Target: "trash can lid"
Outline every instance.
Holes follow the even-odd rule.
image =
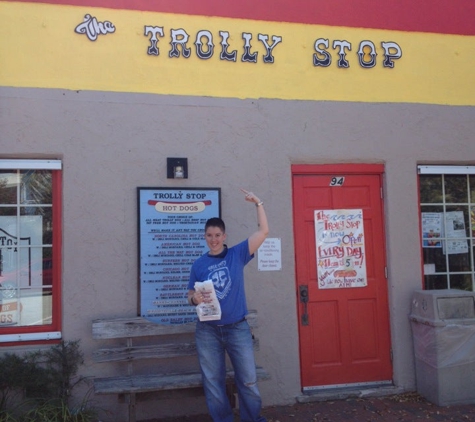
[[[411,311],[411,317],[416,318],[422,318],[430,321],[472,319],[475,319],[475,292],[471,292],[453,289],[447,290],[415,290],[413,297]]]

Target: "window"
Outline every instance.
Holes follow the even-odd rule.
[[[471,291],[475,291],[475,270],[474,266],[475,242],[475,166],[419,166],[419,179],[423,257],[424,269],[424,284],[426,289],[457,289]]]
[[[61,219],[61,162],[57,160],[0,160],[0,344],[22,341],[57,339],[61,338],[60,327]]]

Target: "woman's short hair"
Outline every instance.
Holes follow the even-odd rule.
[[[224,234],[225,232],[225,224],[223,220],[221,218],[217,217],[213,217],[213,218],[208,219],[205,225],[205,231],[210,227],[218,227]]]

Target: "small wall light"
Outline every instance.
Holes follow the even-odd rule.
[[[178,167],[174,167],[174,178],[184,178],[184,174],[183,167],[181,166],[176,166]]]
[[[181,158],[167,157],[167,178],[175,179],[177,178],[188,179],[188,167],[187,158]]]

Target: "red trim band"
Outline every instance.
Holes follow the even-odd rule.
[[[22,2],[81,6],[169,13],[210,16],[281,22],[380,29],[465,35],[475,35],[475,0],[385,0],[334,1],[310,0],[199,0],[47,0],[15,0]]]

